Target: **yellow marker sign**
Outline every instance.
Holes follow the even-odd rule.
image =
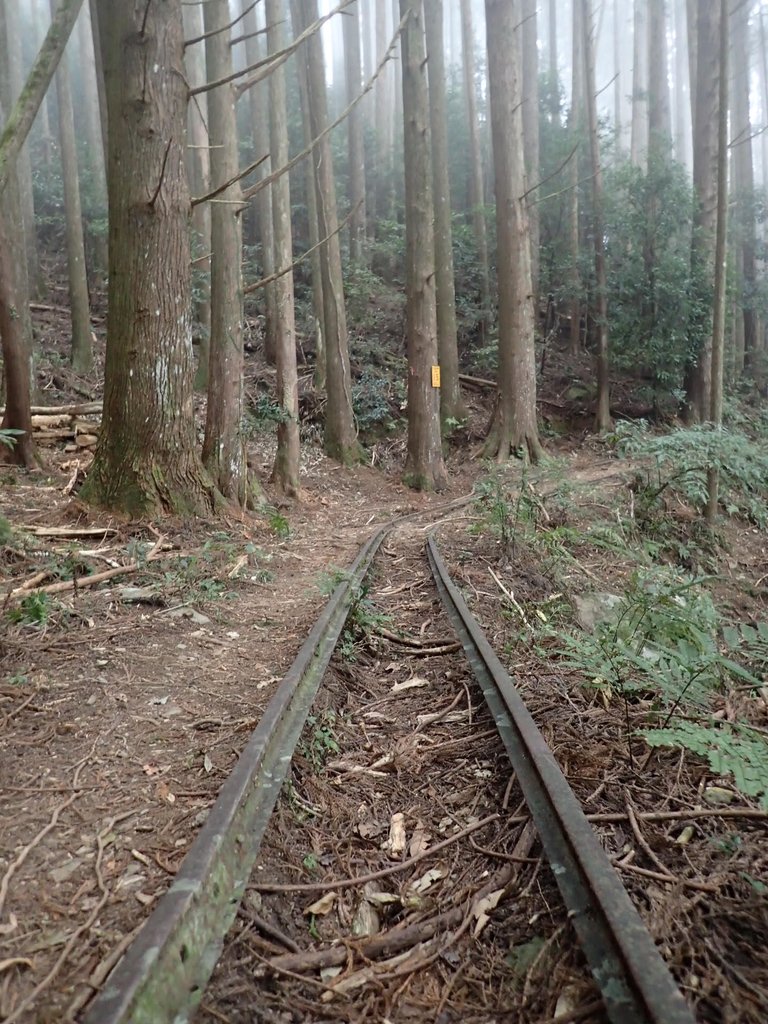
[[[440,369],[440,365],[435,365],[431,367],[431,382],[433,388],[440,388],[441,384]]]

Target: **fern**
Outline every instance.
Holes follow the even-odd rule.
[[[616,431],[617,450],[622,454],[656,461],[656,480],[648,483],[643,494],[643,501],[650,505],[668,488],[678,492],[700,511],[705,507],[707,498],[707,472],[712,469],[718,470],[722,489],[722,502],[727,512],[743,516],[763,527],[768,525],[768,451],[765,444],[753,440],[740,431],[727,428],[714,429],[710,425],[679,429],[663,435],[651,435],[646,422],[635,424],[618,424]]]
[[[646,741],[651,747],[666,746],[683,748],[706,759],[713,774],[719,777],[731,775],[737,789],[745,796],[759,799],[762,807],[768,810],[768,737],[747,726],[725,722],[707,726],[688,721],[678,721],[672,727],[646,730],[643,734]]]

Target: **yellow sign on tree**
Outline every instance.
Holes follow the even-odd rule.
[[[433,365],[431,368],[431,380],[433,388],[440,388],[441,383],[440,376],[440,365]]]

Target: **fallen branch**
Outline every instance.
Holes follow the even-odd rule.
[[[60,406],[44,406],[40,405],[31,407],[31,415],[36,416],[79,416],[94,415],[102,413],[103,409],[103,402],[89,402],[85,403]],[[3,415],[5,411],[4,407],[0,407],[0,415]]]
[[[39,537],[62,538],[104,537],[117,534],[117,529],[110,527],[43,527],[31,525],[29,526],[19,525],[18,530]]]
[[[337,889],[360,885],[386,877],[407,870],[446,847],[485,827],[500,818],[500,814],[493,814],[478,822],[474,823],[452,836],[440,842],[419,854],[401,863],[358,877],[314,883],[274,884],[259,884],[254,887],[261,892],[321,892],[332,889]]]
[[[369,960],[392,955],[431,939],[437,934],[461,924],[467,918],[467,912],[492,892],[507,888],[517,876],[519,869],[516,864],[510,863],[501,869],[479,890],[464,905],[442,913],[432,918],[409,925],[401,925],[385,933],[355,944],[352,948],[356,950],[363,959]],[[269,961],[268,966],[273,969],[301,974],[346,963],[349,953],[348,945],[344,945],[292,955],[286,954]],[[514,857],[523,862],[535,842],[536,835],[535,828],[526,826],[515,847]]]

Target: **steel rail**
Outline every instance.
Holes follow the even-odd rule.
[[[588,962],[602,995],[608,1015],[613,1024],[695,1024],[695,1019],[569,785],[516,688],[448,574],[433,538],[428,538],[427,555],[440,598],[458,636],[498,728]]]
[[[335,590],[269,704],[182,863],[173,882],[85,1014],[82,1024],[184,1024],[198,1005],[238,909],[298,739],[360,583],[366,575],[377,550],[390,527],[385,525],[364,545],[345,578]]]

